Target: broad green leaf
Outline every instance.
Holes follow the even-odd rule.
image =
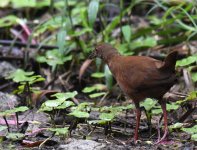
[[[6,135],[6,139],[7,138],[13,141],[16,141],[24,139],[25,135],[21,133],[9,133]]]
[[[68,61],[72,59],[72,55],[65,56],[62,54],[57,50],[49,50],[51,51],[47,51],[45,55],[46,56],[37,56],[36,60],[41,63],[46,63],[51,66],[52,66],[52,70],[54,71],[57,65],[61,65]]]
[[[146,100],[139,105],[145,107],[146,110],[149,111],[158,103],[156,101],[150,98],[146,98],[148,99],[144,99]]]
[[[197,125],[192,126],[194,127],[188,128],[182,128],[182,130],[190,134],[197,134]]]
[[[114,113],[101,113],[99,116],[100,119],[106,121],[112,121],[115,117]]]
[[[88,93],[92,92],[96,90],[96,87],[94,86],[90,86],[92,87],[86,87],[82,90],[83,91],[81,92]]]
[[[197,91],[193,91],[189,93],[186,99],[187,100],[193,100],[197,98]]]
[[[174,124],[169,126],[170,129],[178,129],[183,127],[183,123],[176,123]]]
[[[103,120],[92,120],[87,122],[90,124],[94,124],[92,125],[97,124],[103,125],[107,123],[109,121]]]
[[[193,63],[197,62],[197,55],[192,55],[194,56],[190,56],[186,58],[179,60],[176,62],[176,67],[182,67],[187,66]]]
[[[123,108],[127,110],[128,109],[134,109],[135,107],[135,105],[134,104],[130,104],[126,106],[123,106],[126,108]]]
[[[87,110],[88,109],[89,111],[90,107],[95,103],[86,102],[82,102],[84,103],[81,103],[74,109],[82,111],[83,110]]]
[[[0,8],[2,8],[7,7],[10,1],[11,0],[2,0],[4,1],[0,1]]]
[[[162,113],[162,109],[152,109],[151,113],[157,115]]]
[[[105,76],[103,72],[97,72],[92,74],[91,73],[91,77],[98,78],[103,78]]]
[[[192,134],[191,137],[192,140],[197,141],[197,134]]]
[[[48,111],[46,112],[51,111],[53,110],[53,107],[46,106],[44,102],[39,109],[38,111],[41,112],[43,112]]]
[[[136,40],[130,43],[131,46],[130,47],[132,50],[143,47],[155,47],[157,44],[157,42],[155,38],[150,37],[146,37],[146,38],[141,37]]]
[[[93,27],[94,23],[96,20],[97,15],[99,7],[99,1],[97,0],[91,0],[91,1],[88,7],[88,20],[91,27]]]
[[[122,30],[125,41],[129,43],[131,38],[131,32],[132,34],[131,27],[128,25],[126,25],[122,27]]]
[[[94,98],[102,96],[106,94],[106,92],[99,92],[101,93],[97,93],[91,94],[89,96],[90,98]]]
[[[36,0],[12,0],[12,4],[14,8],[27,7],[35,7],[36,5]]]
[[[193,82],[197,82],[197,72],[193,73],[192,71],[191,75]]]
[[[44,103],[46,107],[53,107],[51,108],[56,107],[60,105],[65,101],[63,100],[49,100]]]
[[[0,112],[0,116],[9,116],[17,112],[23,112],[29,109],[29,108],[25,106],[21,106],[19,107],[7,110],[3,111],[5,112]]]
[[[77,91],[72,91],[74,92],[59,93],[53,94],[52,97],[55,97],[59,100],[66,100],[72,98],[73,98],[78,94]]]
[[[8,126],[4,126],[0,125],[0,131],[2,131],[8,128],[6,127]]]
[[[79,118],[88,118],[89,117],[89,113],[80,111],[81,110],[75,110],[72,112],[68,114],[76,117]]]
[[[33,80],[29,77],[35,73],[33,72],[25,72],[25,71],[21,69],[17,69],[17,70],[8,76],[7,79],[13,79],[13,81],[18,83],[19,82],[26,82],[31,81]]]
[[[13,15],[8,15],[8,16],[0,18],[0,27],[3,28],[1,27],[6,27],[18,24],[17,22],[17,18],[18,20],[19,18]]]
[[[113,106],[104,106],[100,108],[101,113],[102,112],[106,112],[104,111],[108,112],[106,111],[111,111]]]
[[[63,127],[65,128],[48,128],[49,131],[55,132],[55,135],[58,135],[56,136],[61,135],[67,135],[68,133],[68,129],[70,128],[66,127]]]
[[[96,90],[105,90],[106,88],[106,86],[102,84],[96,84],[90,87],[86,87],[82,90],[84,93],[88,93],[92,92]]]
[[[167,111],[174,110],[178,109],[178,108],[181,106],[175,103],[169,103],[171,104],[167,104]]]
[[[29,108],[25,106],[19,106],[21,107],[17,107],[9,110],[10,113],[23,112],[27,111],[28,109],[29,111]]]
[[[66,101],[64,102],[60,105],[55,108],[56,109],[63,109],[67,108],[71,106],[72,106],[76,105],[71,101]]]

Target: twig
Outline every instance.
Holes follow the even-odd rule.
[[[0,45],[9,46],[13,46],[21,48],[22,47],[27,47],[28,45],[28,43],[19,42],[17,41],[13,43],[13,41],[11,40],[0,40]],[[44,49],[49,50],[56,49],[59,47],[52,45],[41,45],[41,46],[38,44],[29,44],[29,47],[32,48],[36,48],[40,47],[40,49]]]

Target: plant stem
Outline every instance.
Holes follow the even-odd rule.
[[[3,118],[6,124],[8,132],[10,132],[10,130],[9,125],[7,121],[6,116],[3,116]]]

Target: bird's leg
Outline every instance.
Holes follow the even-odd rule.
[[[138,139],[138,133],[140,122],[141,115],[141,111],[139,106],[137,106],[136,109],[136,126],[134,136],[134,140],[135,144]]]
[[[168,133],[168,128],[167,115],[166,104],[165,100],[164,102],[163,100],[161,104],[160,102],[163,113],[164,121],[164,134],[161,139],[156,142],[156,144],[157,144],[163,141],[166,137]]]
[[[134,106],[136,107],[136,125],[134,135],[134,143],[136,143],[138,139],[138,133],[140,122],[141,114],[141,110],[139,106],[139,105]],[[133,138],[132,137],[128,139],[125,143],[130,143],[131,142]]]

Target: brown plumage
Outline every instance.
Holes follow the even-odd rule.
[[[175,82],[176,78],[175,73],[175,65],[176,61],[177,51],[174,51],[169,54],[163,62],[149,57],[143,56],[121,56],[116,49],[109,44],[103,43],[98,45],[97,45],[95,49],[89,57],[91,59],[98,57],[104,60],[107,64],[113,75],[123,92],[131,98],[135,104],[137,117],[136,118],[136,126],[134,138],[134,141],[138,140],[138,132],[141,114],[139,103],[146,98],[153,98],[157,99],[161,105],[163,111],[164,119],[164,134],[162,138],[157,142],[160,142],[166,138],[168,130],[167,127],[167,121],[166,102],[162,99],[164,94],[168,91]]]

